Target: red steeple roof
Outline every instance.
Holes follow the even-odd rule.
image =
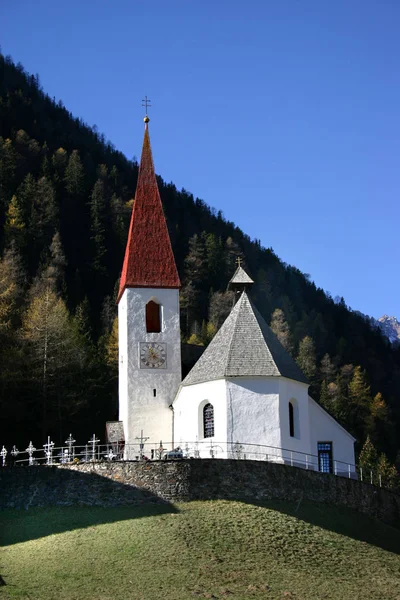
[[[152,155],[148,127],[146,122],[142,152],[135,197],[121,277],[118,298],[119,302],[125,288],[134,287],[169,288],[179,288],[181,284],[177,270],[157,184]]]

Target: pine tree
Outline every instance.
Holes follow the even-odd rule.
[[[217,331],[221,326],[230,313],[232,309],[234,301],[234,291],[227,291],[225,292],[216,292],[212,295],[210,299],[209,310],[209,318],[211,323],[215,326]]]
[[[80,159],[79,153],[77,150],[73,150],[68,160],[68,163],[66,167],[64,176],[65,188],[68,195],[72,197],[79,197],[83,195],[84,189],[84,169]]]
[[[349,413],[349,423],[350,429],[358,440],[363,439],[367,427],[367,423],[371,398],[370,388],[366,380],[365,371],[364,373],[359,365],[354,370],[353,376],[348,387]]]
[[[299,350],[297,358],[297,362],[300,367],[307,378],[311,380],[314,378],[317,370],[316,364],[316,360],[314,343],[311,337],[305,336],[301,341],[299,346]]]
[[[30,380],[32,396],[41,407],[40,414],[35,415],[41,425],[43,436],[48,435],[49,429],[57,423],[61,434],[62,423],[67,415],[77,410],[78,404],[77,384],[80,378],[80,353],[77,352],[76,333],[65,304],[51,288],[49,281],[45,279],[36,288],[37,292],[33,296],[25,314],[23,322],[23,338],[25,345],[27,375]],[[71,403],[71,396],[75,401]]]
[[[273,332],[287,352],[291,354],[293,353],[293,343],[291,334],[289,326],[285,318],[284,312],[280,308],[276,308],[273,313],[270,326]]]
[[[378,460],[378,455],[376,449],[371,441],[368,435],[360,453],[359,460],[359,465],[363,470],[363,479],[368,480],[371,471],[373,473],[373,477],[376,476],[376,472]]]
[[[0,332],[9,331],[18,324],[19,316],[19,310],[21,306],[25,277],[21,262],[21,259],[13,244],[11,248],[7,249],[2,260],[0,262]]]
[[[103,274],[106,272],[105,259],[107,253],[106,240],[106,199],[104,183],[100,178],[96,182],[92,192],[90,205],[91,217],[91,237],[93,244],[93,257],[92,268],[98,273]]]
[[[118,320],[117,316],[114,320],[110,334],[108,335],[105,343],[106,361],[107,364],[110,368],[116,379],[118,375],[118,365],[119,349],[118,326]]]
[[[5,215],[11,199],[11,195],[14,184],[16,169],[16,154],[11,139],[4,139],[0,137],[0,248],[3,248],[3,227],[5,220]]]
[[[328,353],[326,353],[321,360],[320,367],[321,380],[325,380],[328,384],[329,383],[335,380],[336,370],[334,365],[332,362]]]
[[[400,484],[400,480],[399,475],[394,465],[390,463],[386,455],[383,452],[379,457],[376,468],[378,474],[378,478],[380,477],[379,484],[386,488],[391,489],[398,490]]]
[[[13,195],[12,197],[6,213],[6,220],[4,232],[6,244],[10,246],[13,242],[16,248],[22,253],[25,249],[27,242],[26,232],[27,230],[23,210],[16,195]]]
[[[37,253],[36,257],[38,261],[41,252],[50,245],[53,236],[55,231],[55,227],[57,223],[57,210],[55,202],[55,196],[53,187],[50,181],[43,177],[37,182],[33,201],[29,226],[30,239],[34,241]]]
[[[54,180],[58,188],[64,179],[64,175],[68,160],[68,155],[64,148],[60,147],[54,153],[51,160],[53,168],[54,174]]]

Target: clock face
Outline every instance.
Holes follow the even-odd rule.
[[[156,368],[166,368],[166,344],[159,343],[155,342],[141,342],[140,345],[140,367],[143,368],[153,369]]]

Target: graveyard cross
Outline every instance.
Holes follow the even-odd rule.
[[[94,462],[95,458],[96,450],[96,445],[100,440],[96,438],[95,434],[93,434],[92,438],[87,442],[92,445],[92,459]]]
[[[48,440],[46,444],[43,445],[43,446],[45,450],[45,454],[47,459],[46,462],[47,465],[51,465],[52,463],[52,456],[54,445],[54,441],[53,443],[50,439],[50,436],[48,436]]]
[[[141,434],[139,439],[139,437],[137,437],[134,439],[140,440],[140,458],[144,457],[143,456],[143,451],[145,442],[150,438],[148,437],[144,437],[143,434],[143,430],[141,430]]]
[[[6,457],[8,453],[4,445],[3,445],[2,449],[0,453],[1,459],[2,457],[2,466],[4,467],[5,465]]]
[[[70,459],[71,461],[73,457],[73,450],[72,452],[73,445],[76,441],[73,437],[71,433],[65,442],[65,443],[68,447],[68,455]]]
[[[29,466],[33,466],[34,464],[33,454],[36,449],[33,445],[31,440],[28,447],[26,450],[27,453],[28,451],[29,459]]]
[[[117,456],[113,453],[112,448],[109,448],[109,449],[105,455],[105,456],[108,461],[111,461]]]

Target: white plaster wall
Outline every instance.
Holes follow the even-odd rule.
[[[195,448],[195,441],[199,442],[197,446],[201,457],[210,457],[210,443],[222,445],[214,451],[218,457],[226,456],[227,428],[227,417],[226,384],[225,380],[216,380],[182,387],[179,391],[173,405],[174,409],[174,445],[183,447],[188,441],[192,454]],[[203,431],[203,407],[209,402],[214,406],[214,437],[204,438]]]
[[[128,325],[126,313],[127,311],[127,294],[126,291],[122,296],[118,305],[118,325],[119,347],[119,378],[118,382],[119,388],[119,420],[123,422],[125,440],[128,440],[128,424],[127,420],[128,408],[127,396],[128,386],[128,363],[127,359],[128,351],[128,346],[127,342],[128,336]]]
[[[143,435],[149,438],[147,444],[171,443],[172,437],[172,411],[169,407],[172,403],[181,381],[181,352],[179,310],[179,291],[175,289],[127,288],[119,302],[119,341],[120,347],[119,386],[119,417],[124,423],[125,439],[127,443],[136,443],[143,429]],[[158,369],[141,369],[139,361],[139,342],[158,342],[166,344],[167,356],[166,368]],[[150,299],[154,299],[162,305],[162,331],[158,333],[146,333],[145,306]],[[156,398],[152,393],[156,388]]]
[[[244,446],[242,452],[249,458],[264,458],[264,454],[268,454],[268,460],[279,460],[280,452],[274,448],[281,448],[281,435],[279,419],[279,378],[243,378],[239,377],[227,380],[228,440],[233,447],[237,442],[241,444],[248,444],[252,446]],[[259,448],[255,445],[269,446],[269,449]]]
[[[317,455],[318,451],[317,442],[332,442],[333,460],[337,462],[336,466],[339,473],[345,473],[348,469],[348,464],[350,464],[352,473],[355,469],[354,466],[355,462],[354,447],[354,438],[343,428],[320,406],[310,397],[308,398],[310,417],[311,445],[312,454]]]
[[[279,407],[281,430],[281,438],[282,448],[293,452],[291,455],[285,452],[285,458],[291,459],[296,463],[305,463],[307,458],[303,455],[311,454],[310,431],[310,418],[308,398],[308,385],[303,383],[280,377],[279,382],[280,401]],[[289,414],[289,403],[292,399],[295,410],[295,426],[294,437],[290,437]]]

